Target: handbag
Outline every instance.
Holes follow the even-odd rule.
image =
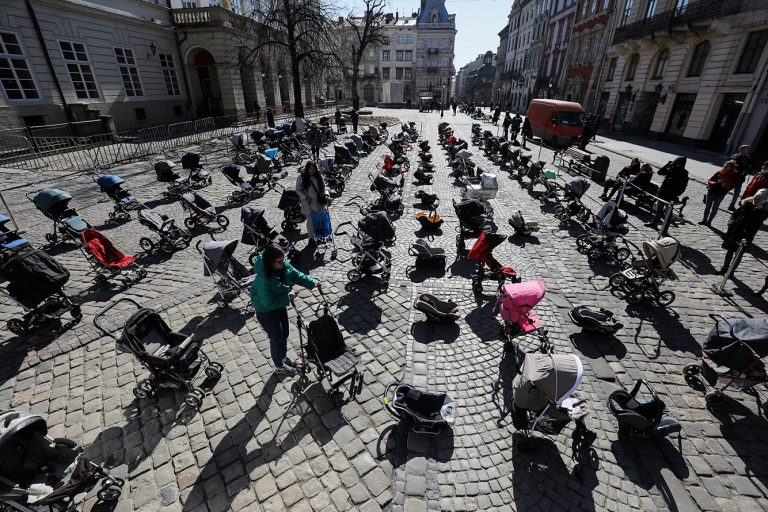
[[[332,236],[332,229],[330,215],[329,211],[325,210],[325,211],[316,212],[312,213],[311,217],[313,228],[313,233],[316,238],[323,238]]]

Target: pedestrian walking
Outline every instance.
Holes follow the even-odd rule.
[[[512,140],[516,140],[523,120],[518,111],[511,121],[511,126]]]
[[[496,126],[497,124],[498,126],[499,117],[500,119],[501,110],[499,106],[498,105],[494,111],[493,110],[492,124]]]
[[[738,175],[736,170],[737,164],[734,160],[730,160],[707,181],[707,192],[705,196],[705,208],[703,218],[698,224],[710,227],[712,221],[716,215],[719,207],[728,192],[734,188],[738,179]]]
[[[741,201],[741,205],[734,211],[728,222],[728,227],[723,241],[722,248],[727,250],[723,265],[717,274],[724,275],[727,271],[742,240],[746,240],[749,246],[760,229],[768,216],[768,189],[762,189],[752,196]],[[734,271],[741,262],[741,254],[734,267]]]
[[[768,188],[768,161],[765,161],[762,166],[761,170],[754,176],[747,186],[742,197],[742,199],[749,197],[753,197],[759,190]]]
[[[335,123],[337,127],[337,133],[341,133],[342,119],[342,114],[339,108],[337,106],[337,108],[334,115],[335,115]]]
[[[311,214],[327,210],[327,198],[324,181],[320,173],[315,161],[309,161],[297,178],[295,189],[300,199],[301,212],[306,218],[306,222],[309,244],[314,245],[314,232]]]
[[[272,108],[268,108],[266,114],[267,124],[269,128],[275,128],[275,120]]]
[[[357,134],[359,115],[356,109],[353,108],[350,114],[350,118],[352,123],[353,129],[353,133]]]
[[[528,117],[526,117],[523,123],[522,130],[522,142],[523,148],[527,149],[526,142],[528,138],[532,139],[533,137],[532,129],[530,121]]]
[[[323,140],[323,134],[319,126],[315,123],[311,123],[307,136],[307,140],[309,144],[311,149],[312,157],[315,161],[319,161],[320,157],[320,150]]]
[[[659,199],[656,204],[655,214],[650,222],[645,224],[645,226],[657,229],[668,203],[675,201],[687,188],[688,180],[688,172],[685,168],[687,161],[687,157],[678,157],[673,161],[669,162],[659,169],[658,174],[665,177],[664,178],[658,192]]]
[[[296,269],[286,257],[285,252],[278,246],[270,243],[254,262],[253,271],[255,277],[251,289],[251,301],[256,313],[256,318],[269,339],[270,352],[275,368],[275,373],[279,375],[294,376],[298,373],[298,368],[304,362],[288,356],[288,339],[290,326],[287,311],[287,307],[294,294],[291,290],[293,285],[299,285],[305,288],[322,290],[320,282]]]
[[[579,147],[580,150],[585,151],[587,145],[591,140],[595,134],[592,115],[590,113],[585,120],[583,130],[581,136]]]
[[[616,179],[607,179],[604,186],[603,192],[599,199],[610,200],[615,193],[629,180],[640,172],[641,164],[639,159],[635,157],[631,161],[630,165],[623,168],[617,175]]]
[[[256,123],[258,124],[260,121],[261,108],[257,100],[254,103],[254,113],[256,117]]]
[[[456,114],[458,103],[456,99],[454,97],[451,105],[453,112],[454,117]]]
[[[737,170],[740,180],[734,188],[734,193],[730,204],[728,208],[731,212],[735,210],[735,206],[738,200],[742,190],[743,184],[752,173],[752,163],[750,155],[749,157],[750,145],[743,145],[739,147],[738,153],[731,156],[730,160],[735,160],[737,163]]]
[[[512,119],[510,113],[511,112],[506,112],[505,117],[502,124],[503,130],[504,135],[503,135],[505,140],[508,140],[509,136],[509,130],[512,123]]]

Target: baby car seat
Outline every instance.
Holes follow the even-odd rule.
[[[575,325],[582,327],[585,330],[603,334],[613,334],[623,328],[623,324],[615,318],[612,312],[608,310],[584,305],[579,305],[569,311],[569,316]]]
[[[620,430],[633,437],[662,437],[681,430],[681,426],[674,416],[669,412],[664,403],[657,395],[649,383],[644,380],[638,380],[630,393],[622,389],[617,390],[610,394],[608,400],[609,408],[619,422]],[[651,396],[650,400],[643,402],[636,400],[641,385],[644,385]]]

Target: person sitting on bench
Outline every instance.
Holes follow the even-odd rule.
[[[600,198],[604,200],[609,200],[625,183],[640,172],[641,163],[638,158],[634,157],[631,161],[630,165],[623,168],[618,174],[616,179],[608,179],[605,183],[603,192]]]

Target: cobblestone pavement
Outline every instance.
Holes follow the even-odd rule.
[[[339,236],[340,259],[316,265],[306,248],[300,266],[322,281],[333,303],[332,311],[366,370],[364,388],[358,399],[336,408],[313,373],[305,384],[273,375],[267,339],[246,307],[245,295],[226,310],[216,309],[213,283],[202,275],[202,260],[193,246],[170,257],[140,256],[150,275],[129,289],[96,286],[83,255],[72,245],[61,245],[50,250],[72,273],[69,289],[83,305],[84,320],[56,339],[44,336],[17,338],[1,330],[0,408],[12,407],[44,414],[52,435],[70,437],[84,443],[90,456],[129,481],[117,510],[643,510],[763,510],[768,492],[767,424],[757,398],[736,392],[718,409],[707,410],[703,393],[689,387],[682,376],[682,366],[698,361],[713,311],[736,316],[765,314],[765,301],[752,295],[764,282],[766,236],[763,230],[736,275],[734,297],[722,298],[708,290],[724,254],[719,245],[728,215],[719,213],[713,231],[686,221],[670,231],[684,246],[676,271],[680,281],[668,284],[678,296],[672,306],[626,305],[608,293],[607,278],[616,268],[589,260],[574,249],[578,226],[560,227],[548,206],[500,171],[500,192],[493,204],[500,231],[512,233],[505,220],[517,209],[543,226],[535,237],[511,238],[493,253],[527,279],[541,276],[547,286],[547,297],[537,308],[557,352],[581,354],[587,373],[580,390],[592,406],[597,439],[587,456],[574,461],[569,428],[557,437],[541,436],[537,451],[522,454],[514,445],[518,437],[508,417],[513,369],[502,348],[490,287],[476,300],[469,285],[473,268],[465,258],[454,258],[456,220],[449,203],[459,192],[447,175],[443,151],[434,148],[438,179],[425,189],[440,194],[445,225],[429,242],[449,252],[449,265],[444,272],[414,270],[406,249],[420,234],[412,198],[417,186],[408,183],[403,193],[407,208],[396,224],[392,280],[388,288],[368,279],[353,287],[347,286],[350,240]],[[159,310],[173,328],[205,339],[204,351],[226,368],[198,414],[182,406],[182,393],[164,392],[156,399],[137,401],[130,390],[146,374],[131,355],[116,353],[114,341],[97,333],[91,322],[97,310],[124,296]],[[138,239],[146,232],[135,220],[119,225],[104,223],[111,208],[86,174],[57,175],[45,173],[2,172],[3,194],[31,240],[41,246],[49,225],[23,194],[49,185],[69,190],[80,213],[128,253],[139,252]],[[605,400],[615,386],[629,387],[638,377],[648,380],[683,424],[682,436],[658,441],[620,439]],[[384,387],[397,380],[453,394],[459,406],[455,429],[435,437],[418,436],[395,424],[382,407]],[[614,338],[595,339],[574,329],[564,312],[582,301],[607,307],[621,315],[626,327]],[[124,177],[130,190],[147,203],[182,220],[181,206],[160,199],[162,188],[145,162],[110,170]],[[427,290],[460,302],[465,316],[454,326],[433,326],[409,306],[415,296]],[[385,148],[379,147],[354,173],[345,193],[332,204],[334,224],[361,217],[356,207],[345,202],[357,192],[369,198],[368,175],[382,159]],[[225,140],[208,159],[215,183],[200,193],[220,207],[233,188],[216,169],[229,158]],[[631,217],[630,239],[637,244],[657,234],[641,225],[649,214],[627,207]],[[407,113],[436,147],[438,114]],[[267,208],[268,221],[279,226],[278,192],[272,191],[252,203]],[[692,181],[687,217],[699,221],[703,184]],[[241,232],[238,208],[220,208],[232,223],[221,237],[238,239]],[[312,318],[318,296],[302,290],[297,303],[303,317]],[[445,119],[468,137],[471,120],[446,113]],[[597,211],[601,186],[591,187],[584,202]],[[0,322],[20,311],[3,297]],[[611,152],[612,175],[630,160]],[[123,307],[110,316],[117,329],[130,311]],[[291,344],[299,347],[298,331],[292,322]],[[247,262],[247,247],[240,246],[235,256]],[[301,250],[305,248],[304,234],[293,236]],[[474,159],[489,169],[494,166],[478,154]],[[551,164],[552,152],[545,147],[540,155]],[[294,170],[282,183],[293,186]]]

